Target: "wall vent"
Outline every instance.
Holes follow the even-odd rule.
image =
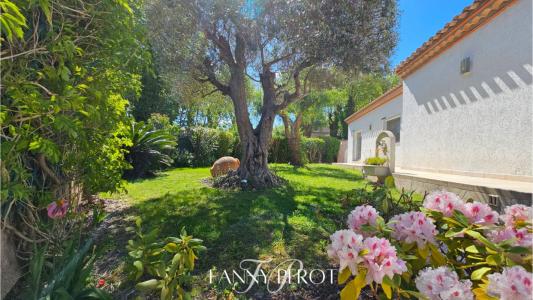
[[[462,75],[466,75],[470,73],[471,71],[471,59],[470,57],[466,57],[461,60],[460,69],[460,71]]]
[[[496,195],[489,195],[489,202],[488,204],[493,207],[499,207],[500,200],[500,196]]]

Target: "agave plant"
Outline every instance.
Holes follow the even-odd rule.
[[[129,133],[132,144],[127,150],[126,159],[133,167],[125,172],[125,177],[132,178],[137,178],[153,174],[155,171],[159,170],[164,166],[170,166],[174,160],[168,155],[176,146],[176,139],[170,134],[163,130],[152,129],[154,128],[141,122],[132,122]]]

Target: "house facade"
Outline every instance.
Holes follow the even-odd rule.
[[[533,149],[533,97],[532,0],[477,0],[397,67],[396,72],[402,79],[402,84],[377,99],[345,120],[349,124],[346,163],[362,164],[366,158],[375,155],[375,136],[382,130],[391,130],[396,137],[396,168],[404,171],[433,173],[533,183],[532,165]]]

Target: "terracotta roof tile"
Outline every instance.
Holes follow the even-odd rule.
[[[396,73],[402,77],[404,77],[410,74],[466,36],[482,25],[488,22],[495,16],[517,1],[518,0],[475,0],[472,4],[463,9],[460,14],[456,16],[432,37],[416,50],[396,68]]]

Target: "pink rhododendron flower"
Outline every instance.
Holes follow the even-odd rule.
[[[423,247],[427,243],[435,243],[435,235],[437,234],[436,227],[433,223],[432,219],[427,217],[423,212],[410,212],[398,215],[391,218],[391,227],[393,230],[392,237],[400,241],[408,243],[416,242],[419,248]]]
[[[507,227],[513,227],[513,228],[517,227],[518,223],[523,222],[531,222],[532,216],[533,218],[533,213],[532,208],[521,204],[517,204],[515,205],[509,206],[505,208],[505,214],[501,216],[501,218]]]
[[[516,246],[529,247],[533,246],[533,234],[530,233],[527,228],[523,228],[517,229],[510,227],[504,229],[491,231],[487,233],[487,237],[494,243],[498,243],[509,240],[512,241],[511,245]]]
[[[447,267],[440,267],[435,269],[427,268],[419,272],[418,276],[415,280],[416,287],[422,294],[432,300],[445,300],[458,299],[465,300],[473,300],[474,298],[471,288],[472,284],[469,280],[460,281],[456,273],[452,271]]]
[[[498,222],[499,215],[487,204],[475,201],[471,203],[465,203],[459,210],[468,218],[471,223],[483,225],[490,225],[494,224]]]
[[[370,283],[373,281],[381,285],[384,276],[387,276],[392,279],[395,274],[400,274],[407,271],[407,268],[404,261],[398,258],[396,253],[396,249],[391,245],[387,239],[374,237],[364,239],[364,246],[370,252],[364,256],[364,261],[368,271],[366,277],[366,282]]]
[[[425,199],[423,205],[426,209],[438,211],[443,213],[443,215],[448,217],[452,216],[454,210],[457,210],[461,211],[463,207],[464,203],[456,194],[450,192],[444,191],[435,191],[428,195]]]
[[[510,268],[504,268],[502,273],[496,273],[488,275],[489,282],[487,290],[487,293],[491,296],[497,297],[502,300],[532,300],[532,273],[527,272],[522,266],[514,266]]]
[[[361,234],[365,237],[370,235],[371,233],[363,231],[362,228],[363,225],[368,225],[375,226],[377,218],[379,215],[377,211],[372,206],[366,205],[361,205],[363,206],[358,206],[349,214],[347,222],[348,227],[353,230],[357,233]]]
[[[358,274],[358,264],[364,260],[359,254],[363,247],[363,238],[361,235],[357,234],[351,230],[338,230],[330,238],[332,243],[327,250],[329,257],[339,261],[339,273],[345,268],[348,267],[353,275]]]
[[[55,219],[64,217],[66,215],[68,208],[68,204],[65,200],[61,199],[50,203],[47,207],[47,213],[49,218]]]

